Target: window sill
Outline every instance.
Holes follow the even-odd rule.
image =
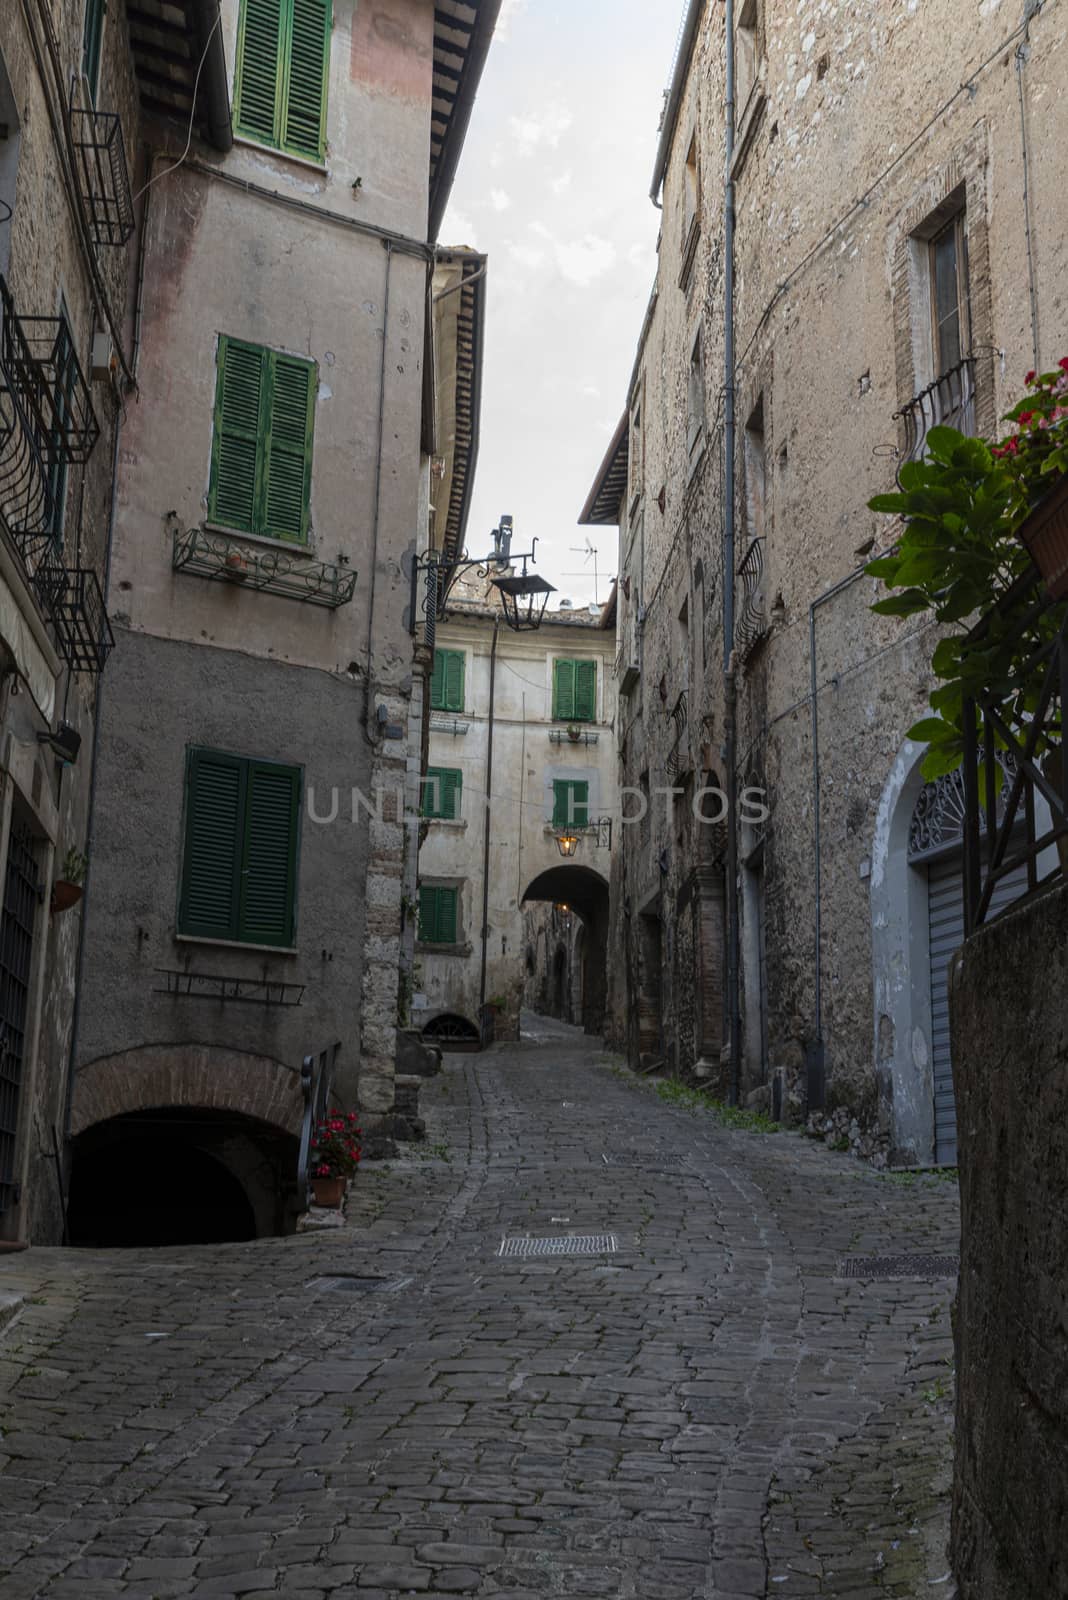
[[[416,941],[416,951],[423,954],[468,957],[473,953],[473,948],[470,942],[448,944],[431,942]]]
[[[315,548],[313,540],[303,543],[267,536],[254,534],[209,521],[205,521],[202,525],[204,531],[276,550],[285,550],[298,557],[314,558]]]
[[[257,944],[199,936],[187,935],[175,932],[172,937],[176,943],[206,946],[258,953],[266,953],[289,957],[299,955],[298,947],[291,947]]]
[[[460,818],[421,817],[420,821],[432,826],[441,827],[457,830],[466,830],[468,826],[467,820]]]
[[[235,146],[262,153],[325,177],[329,177],[329,170],[325,164],[315,161],[310,158],[291,153],[279,147],[266,144],[235,132],[233,142]]]

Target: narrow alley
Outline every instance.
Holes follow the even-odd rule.
[[[958,1248],[957,1186],[934,1175],[882,1174],[792,1133],[723,1125],[713,1112],[666,1100],[574,1029],[526,1016],[521,1043],[450,1058],[423,1098],[430,1133],[420,1155],[361,1169],[342,1228],[246,1244],[150,1251],[41,1250],[0,1260],[0,1487],[0,1586],[5,1599],[284,1595],[287,1600],[465,1593],[498,1600],[627,1596],[642,1600],[953,1596],[945,1545],[952,1416],[951,1277],[863,1278],[848,1274],[855,1257],[952,1256]],[[571,1239],[567,1254],[502,1254],[503,1241]]]

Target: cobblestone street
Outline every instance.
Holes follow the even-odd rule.
[[[882,1175],[792,1134],[725,1129],[712,1114],[665,1102],[573,1030],[538,1022],[521,1043],[477,1056],[453,1055],[423,1095],[430,1133],[423,1155],[361,1170],[344,1229],[252,1244],[147,1252],[37,1250],[0,1260],[0,1297],[23,1297],[0,1337],[0,1591],[7,1600],[145,1596],[375,1596],[468,1594],[505,1600],[623,1596],[647,1600],[953,1596],[945,1550],[952,1402],[950,1280],[861,1281],[837,1276],[842,1256],[957,1251],[956,1186],[932,1176]],[[615,1254],[502,1259],[503,1237],[614,1234]]]

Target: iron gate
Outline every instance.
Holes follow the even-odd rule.
[[[14,1161],[35,922],[40,898],[40,880],[33,833],[26,824],[13,817],[11,825],[2,912],[0,916],[0,1214],[13,1202],[15,1189]]]

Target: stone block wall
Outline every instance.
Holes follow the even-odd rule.
[[[1068,1535],[1068,1235],[1064,1227],[1068,1185],[1068,888],[1062,888],[984,929],[958,954],[950,980],[962,1211],[962,1262],[956,1317],[957,1371],[956,1463],[953,1514],[953,1553],[961,1600],[1036,1600],[1065,1594],[1065,1545]]]

